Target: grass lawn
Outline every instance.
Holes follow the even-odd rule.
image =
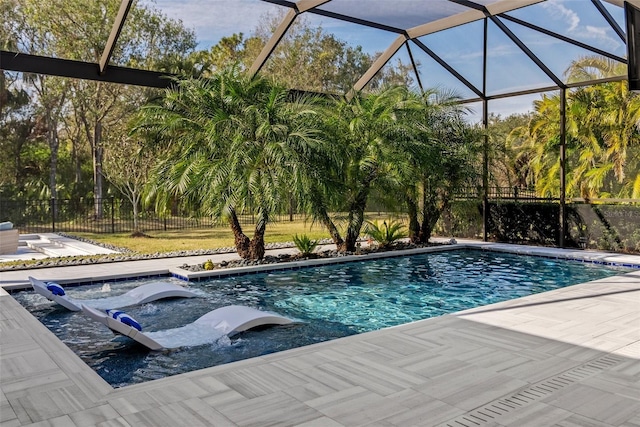
[[[131,237],[130,233],[108,234],[86,233],[75,232],[70,234],[104,243],[126,248],[139,253],[159,253],[186,250],[211,249],[234,246],[234,240],[230,228],[221,226],[216,228],[206,229],[189,229],[145,232],[149,237]],[[312,239],[323,239],[329,237],[328,233],[318,224],[312,226],[311,222],[294,221],[286,222],[272,223],[268,225],[265,237],[266,243],[283,242],[291,242],[296,234],[300,235],[305,234]],[[251,237],[253,226],[245,226],[245,231]]]
[[[128,249],[140,254],[166,253],[180,251],[203,250],[234,246],[233,236],[228,226],[220,226],[215,228],[187,229],[144,232],[149,237],[132,237],[130,233],[118,233],[114,234],[104,233],[70,232],[71,235],[86,238],[98,242]],[[292,242],[295,235],[306,235],[313,240],[330,238],[328,232],[321,226],[310,221],[297,220],[291,222],[287,221],[268,224],[265,239],[266,243]],[[367,213],[366,218],[371,221],[378,220],[400,219],[396,215]],[[41,262],[37,260],[4,261],[0,267],[10,267],[16,265],[28,265]],[[95,259],[109,256],[97,255],[88,256],[70,257]],[[244,230],[250,237],[253,233],[253,226],[244,226]]]

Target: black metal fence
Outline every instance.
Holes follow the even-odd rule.
[[[513,186],[515,187],[489,187],[487,193],[487,198],[490,200],[501,200],[521,202],[525,203],[532,202],[550,202],[558,199],[556,199],[549,197],[539,197],[534,188]],[[458,200],[479,200],[483,197],[482,187],[477,187],[473,188],[466,188],[456,194],[455,199]]]
[[[34,200],[0,200],[0,221],[10,221],[23,233],[66,232],[115,233],[136,231],[133,206],[128,200],[113,197],[97,199],[90,198]],[[151,209],[143,209],[137,214],[138,231],[156,231],[177,229],[210,228],[221,224],[210,217],[200,216],[196,213],[175,208],[171,213],[160,214]],[[525,202],[539,200],[532,189],[512,187],[492,187],[488,193],[489,198],[495,200],[512,200]],[[271,219],[275,222],[305,220],[304,214],[289,209]],[[457,196],[457,200],[479,200],[482,194],[481,188],[471,188],[461,191]],[[255,224],[255,215],[251,212],[240,213],[239,218],[242,225]],[[373,211],[385,210],[372,207]]]
[[[569,247],[615,251],[619,252],[640,253],[640,200],[635,202],[579,203],[568,203],[566,210],[567,227],[564,244]],[[539,202],[528,200],[502,200],[494,199],[489,202],[487,235],[491,241],[552,246],[558,245],[560,240],[560,205],[557,201]],[[454,202],[449,211],[444,213],[435,230],[438,235],[473,238],[483,238],[483,205],[479,200],[467,199]]]
[[[136,230],[132,205],[127,200],[111,197],[102,199],[0,200],[0,221],[10,221],[23,233],[66,232],[115,233],[126,233]],[[557,245],[559,240],[559,200],[539,198],[532,189],[506,187],[489,189],[488,235],[491,240],[515,243]],[[575,247],[634,252],[640,252],[640,203],[627,202],[621,203],[568,203],[567,208],[567,226],[566,244]],[[450,210],[444,213],[435,230],[435,235],[462,237],[481,238],[483,234],[482,188],[470,188],[458,194]],[[221,224],[208,217],[199,216],[176,208],[171,213],[159,214],[148,208],[138,213],[138,231],[156,231],[215,227]],[[308,218],[303,214],[289,210],[273,217],[273,222],[303,221]],[[238,215],[242,225],[255,224],[256,217],[250,212]]]
[[[87,199],[11,200],[0,200],[0,221],[10,221],[23,233],[69,232],[110,233],[130,232],[136,230],[133,206],[128,200],[111,197],[100,199]],[[153,210],[145,209],[138,212],[137,218],[138,230],[145,231],[154,231],[178,229],[207,228],[219,225],[214,219],[178,210],[164,214],[158,214]],[[303,215],[290,211],[276,216],[272,221],[291,221],[303,219]],[[238,215],[241,225],[255,224],[255,215],[249,212]]]

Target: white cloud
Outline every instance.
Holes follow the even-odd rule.
[[[571,4],[579,10],[586,7],[583,0],[549,0],[541,5],[548,10],[548,18],[558,21],[562,20],[566,29],[566,34],[581,39],[586,42],[591,41],[595,42],[598,47],[607,47],[613,51],[620,48],[622,44],[619,38],[612,37],[613,33],[611,28],[607,26],[592,25],[588,23],[583,23],[577,11],[566,5]],[[584,16],[589,20],[594,21],[594,15],[598,15],[594,8],[589,10],[595,13]]]
[[[586,25],[582,33],[585,38],[598,41],[602,44],[610,47],[612,51],[614,51],[622,46],[622,43],[620,39],[611,37],[610,34],[611,30],[607,27],[602,27],[592,26]]]
[[[565,7],[563,0],[548,0],[547,2],[543,3],[542,7],[550,11],[549,15],[557,19],[561,19],[565,21],[567,28],[569,32],[573,31],[579,26],[580,22],[580,18],[576,12],[569,8]]]
[[[522,52],[515,44],[511,43],[501,43],[495,44],[490,46],[488,50],[488,55],[490,58],[511,57],[517,54],[522,54]]]

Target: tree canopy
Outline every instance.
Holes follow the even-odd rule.
[[[611,197],[640,198],[640,97],[629,91],[626,81],[604,83],[571,90],[567,94],[567,196],[589,199]],[[508,139],[515,161],[517,180],[535,187],[538,195],[559,197],[560,188],[560,96],[556,94],[545,95],[534,103],[534,110],[528,122],[513,129]],[[606,58],[594,57],[585,57],[573,63],[566,73],[570,80],[581,80],[585,78],[605,78],[620,74],[620,65]]]

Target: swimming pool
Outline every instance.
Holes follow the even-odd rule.
[[[231,338],[223,337],[211,343],[162,352],[150,352],[124,337],[116,337],[102,325],[90,322],[81,314],[67,311],[30,292],[17,293],[14,297],[52,331],[110,384],[119,387],[350,335],[405,323],[619,274],[627,270],[592,264],[474,250],[461,250],[347,263],[328,266],[209,280],[189,284],[203,295],[199,299],[160,301],[125,309],[149,331],[172,328],[189,323],[213,309],[230,304],[242,304],[274,312],[299,320],[296,324],[246,332]],[[82,286],[68,289],[77,298],[96,298],[118,294],[155,279]]]

